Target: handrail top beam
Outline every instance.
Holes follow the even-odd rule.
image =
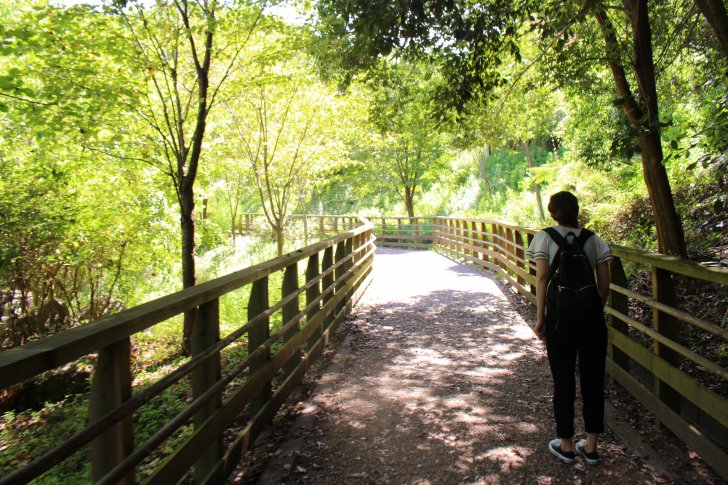
[[[728,268],[708,266],[695,261],[675,256],[670,256],[658,253],[649,253],[644,251],[617,245],[610,245],[613,256],[624,258],[630,261],[652,266],[686,276],[697,278],[724,285],[728,285]]]

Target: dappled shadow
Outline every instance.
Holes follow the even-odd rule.
[[[551,381],[543,347],[503,293],[500,282],[475,269],[430,252],[379,250],[377,254],[373,283],[356,314],[344,326],[349,336],[340,352],[347,356],[339,369],[324,376],[311,402],[316,409],[317,425],[305,438],[302,447],[285,481],[292,483],[549,483],[553,480],[575,480],[575,472],[590,481],[607,481],[601,469],[589,470],[582,464],[565,468],[548,454],[545,444],[553,432],[550,401]]]

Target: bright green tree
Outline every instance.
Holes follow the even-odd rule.
[[[415,200],[417,193],[435,179],[445,167],[443,158],[448,148],[447,136],[440,133],[438,123],[433,117],[437,94],[443,82],[434,70],[421,65],[399,62],[382,62],[366,81],[370,94],[369,120],[372,135],[359,147],[368,159],[364,160],[361,180],[371,182],[371,188],[376,191],[395,192],[402,202],[408,215],[415,217]]]
[[[287,219],[296,203],[302,186],[313,189],[319,184],[324,174],[346,163],[341,138],[347,112],[343,98],[334,90],[318,81],[312,73],[311,65],[306,58],[289,52],[286,57],[270,65],[260,67],[257,75],[236,85],[240,95],[227,103],[231,134],[237,144],[233,157],[238,160],[244,160],[252,174],[262,210],[275,236],[279,255],[283,253]]]
[[[167,175],[176,195],[180,214],[183,287],[187,288],[196,284],[195,259],[195,185],[203,150],[208,118],[217,101],[225,82],[243,61],[240,56],[262,16],[263,5],[241,3],[229,4],[215,0],[191,1],[187,0],[159,1],[152,5],[141,0],[114,3],[113,13],[123,21],[134,73],[144,81],[139,85],[138,103],[133,100],[127,103],[128,108],[147,129],[145,138],[146,150],[142,157]],[[187,351],[196,313],[191,311],[184,314],[183,345]]]

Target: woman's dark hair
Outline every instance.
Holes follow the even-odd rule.
[[[548,206],[548,210],[552,217],[554,219],[561,225],[578,226],[578,218],[579,210],[578,199],[571,193],[567,191],[561,191],[551,196]]]

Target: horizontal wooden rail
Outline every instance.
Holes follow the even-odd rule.
[[[0,386],[4,388],[94,353],[98,353],[89,404],[89,424],[83,430],[27,465],[0,479],[0,484],[25,483],[36,478],[88,444],[90,453],[92,480],[99,483],[134,483],[136,467],[155,449],[183,426],[193,422],[194,432],[151,476],[150,483],[175,481],[182,478],[193,463],[195,482],[219,482],[232,470],[246,448],[267,423],[321,351],[333,331],[351,309],[370,280],[375,246],[371,223],[363,219],[348,218],[342,228],[351,226],[350,230],[292,253],[133,308],[82,327],[73,329],[0,353]],[[144,389],[134,393],[131,386],[129,340],[134,334],[193,308],[199,308],[193,338],[191,359]],[[134,448],[132,414],[166,389],[187,376],[191,377],[193,395],[186,408],[167,423],[145,442]],[[224,296],[251,284],[248,321],[224,338],[220,338],[219,298]],[[220,352],[227,347],[246,338],[250,350],[247,356],[224,375],[220,375]],[[251,419],[243,440],[239,439],[225,452],[222,439],[223,433],[248,408]],[[268,278],[281,272],[283,276],[282,294],[269,304]],[[273,395],[268,392],[272,381],[281,370],[288,375]],[[281,327],[271,333],[270,317],[282,313]],[[307,261],[306,277],[299,278],[297,266]],[[231,394],[224,402],[221,398],[223,390]],[[298,309],[301,298],[307,299],[303,309]]]
[[[606,312],[609,317],[609,373],[646,405],[660,421],[700,454],[723,478],[728,480],[728,456],[723,450],[727,444],[714,442],[711,436],[728,436],[728,401],[725,396],[714,392],[683,369],[687,364],[702,373],[711,373],[725,383],[728,378],[728,371],[722,364],[681,342],[679,327],[688,325],[696,332],[703,332],[707,338],[716,337],[724,341],[728,338],[728,330],[716,322],[709,322],[677,307],[675,295],[680,290],[672,275],[719,285],[724,291],[728,284],[728,269],[702,264],[687,260],[618,246],[611,246],[614,258],[610,265],[610,296]],[[492,271],[503,278],[535,305],[535,263],[525,259],[525,250],[537,231],[498,221],[455,217],[400,217],[373,218],[375,232],[380,245],[413,249],[433,249]],[[652,274],[652,295],[645,295],[631,289],[623,261]],[[724,427],[719,433],[709,433],[702,421],[689,419],[685,411],[689,403]],[[630,309],[635,304],[645,305],[651,312],[650,321],[641,322],[630,316]],[[633,372],[633,365],[640,365],[650,376],[642,383],[644,372]]]

